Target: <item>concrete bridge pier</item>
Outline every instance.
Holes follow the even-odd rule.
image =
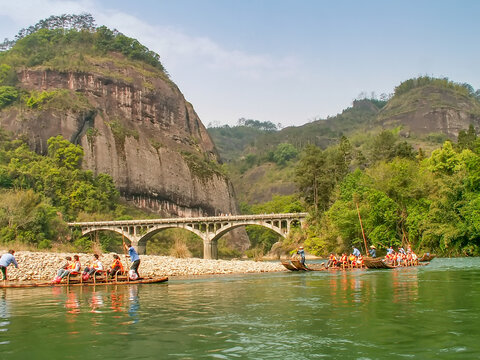
[[[146,253],[146,243],[139,244],[138,241],[135,245],[133,241],[132,244],[137,251],[138,254],[141,255],[145,255]]]
[[[204,259],[218,259],[218,254],[217,241],[205,240],[203,240],[204,244]]]

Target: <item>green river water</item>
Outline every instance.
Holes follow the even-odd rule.
[[[356,270],[349,272],[276,273],[222,276],[181,280],[172,279],[165,284],[72,288],[0,289],[0,359],[321,359],[480,359],[480,258],[460,259],[434,259],[428,266],[390,270]]]

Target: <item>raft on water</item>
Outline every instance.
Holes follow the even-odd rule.
[[[364,263],[367,268],[372,269],[392,269],[396,267],[389,264],[388,264],[380,258],[364,258]]]
[[[425,262],[430,261],[436,257],[436,254],[433,254],[425,253],[422,257],[417,260],[420,262]]]
[[[87,281],[80,281],[72,280],[58,283],[58,284],[50,282],[26,283],[21,283],[13,281],[0,281],[0,288],[22,288],[45,287],[54,287],[77,286],[89,286],[112,285],[119,285],[142,284],[149,284],[160,283],[168,281],[168,277],[164,276],[165,277],[141,278],[135,280],[131,280],[127,278],[107,280],[107,281],[98,280],[94,281],[93,280]]]
[[[429,264],[429,262],[419,263],[411,265],[405,266],[401,265],[399,266],[395,266],[390,264],[383,259],[381,258],[364,258],[364,262],[365,266],[369,269],[390,269],[401,268],[410,267],[425,266]]]
[[[357,267],[347,267],[345,268],[340,266],[330,267],[326,268],[325,263],[317,264],[309,264],[306,266],[302,265],[300,261],[295,259],[291,259],[293,260],[282,260],[281,262],[283,266],[289,270],[294,271],[318,271],[341,270],[345,270],[360,269]]]
[[[309,264],[308,266],[304,266],[300,261],[300,260],[293,259],[291,260],[282,260],[281,262],[283,266],[289,270],[294,271],[321,271],[326,270],[323,263],[321,264]]]

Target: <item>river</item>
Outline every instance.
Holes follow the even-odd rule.
[[[221,276],[178,280],[173,279],[163,284],[72,288],[0,289],[0,359],[7,359],[307,359],[480,359],[480,258],[457,259],[434,259],[428,266],[390,270],[356,270],[349,272],[271,273]]]

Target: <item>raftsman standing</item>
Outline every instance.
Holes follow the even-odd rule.
[[[132,263],[130,270],[134,270],[135,274],[136,272],[137,278],[141,278],[138,272],[138,270],[140,263],[140,258],[138,254],[132,245],[131,242],[128,242],[128,246],[124,241],[123,245],[125,249],[129,253],[128,258],[129,256]]]
[[[15,251],[13,250],[9,250],[9,252],[1,256],[0,261],[0,268],[3,275],[3,280],[7,280],[7,268],[12,262],[16,268],[18,268],[18,264],[14,256]]]

